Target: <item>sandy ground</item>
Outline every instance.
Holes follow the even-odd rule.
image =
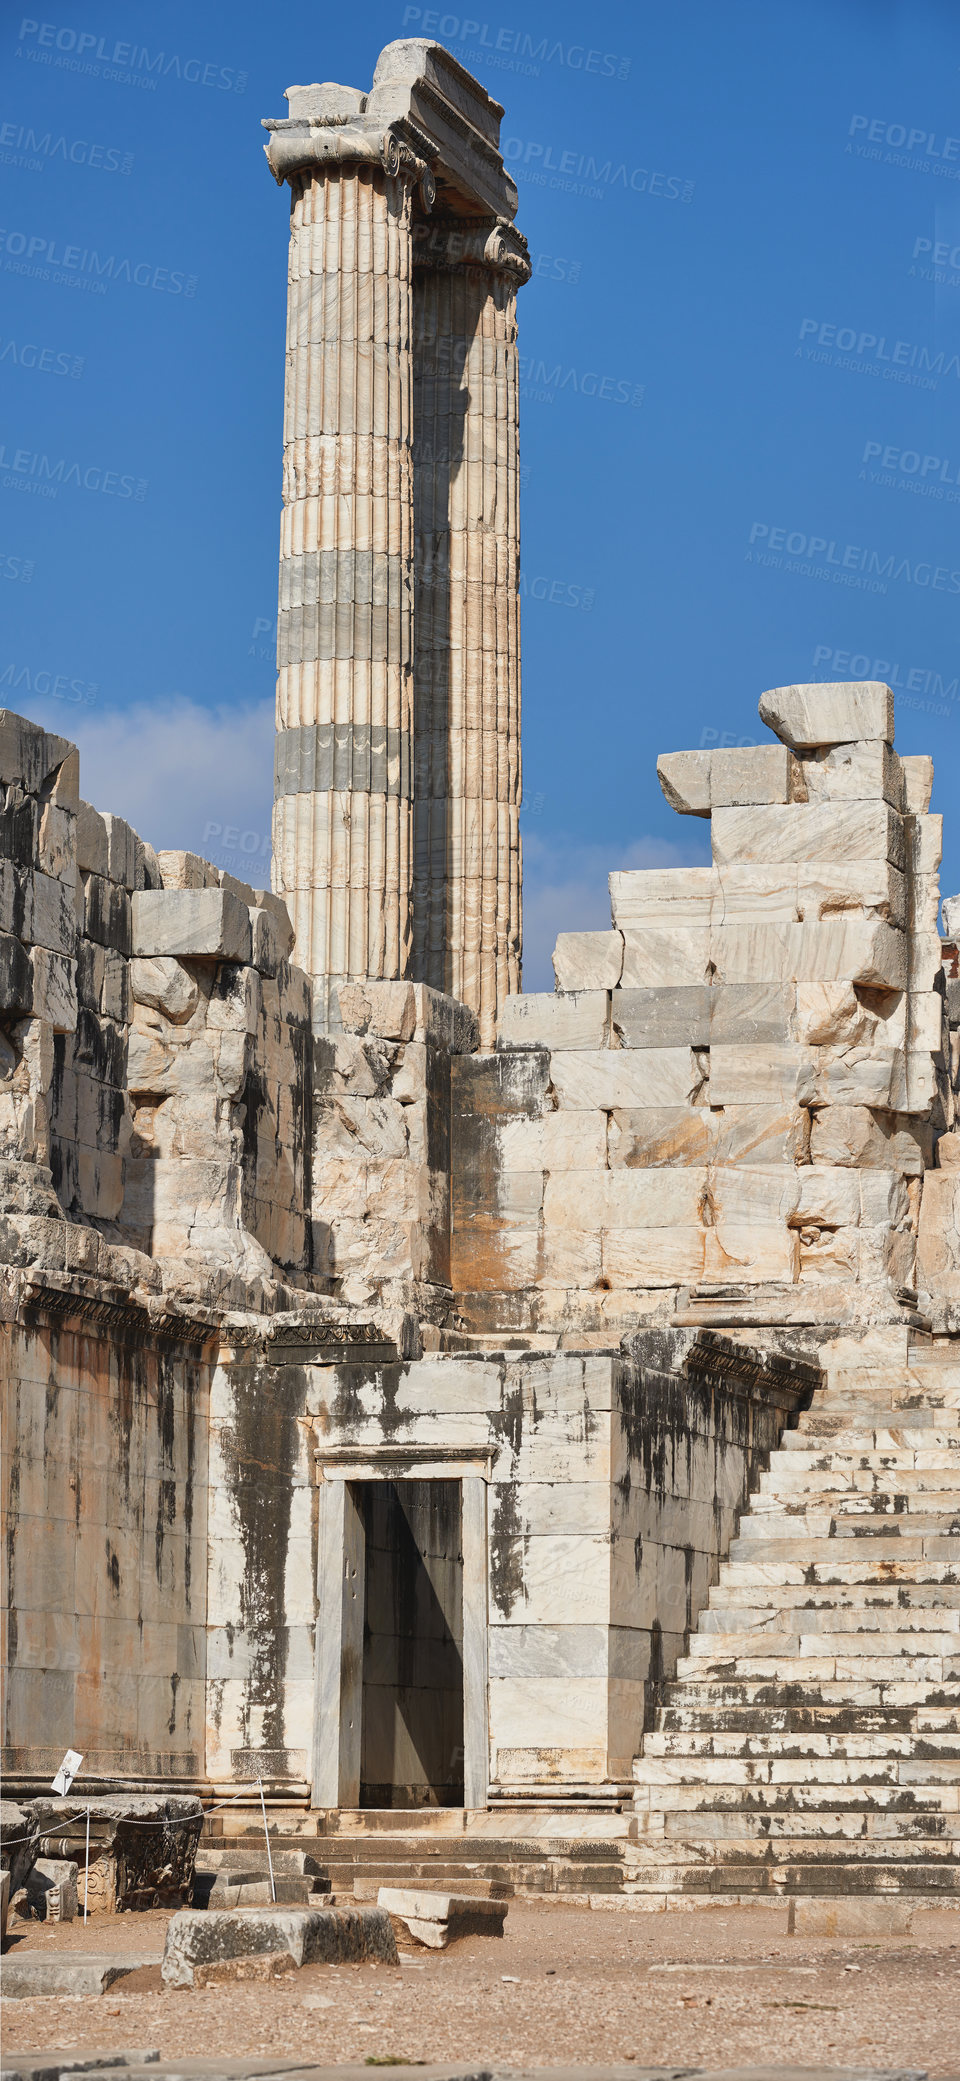
[[[103,1997],[10,2000],[3,2004],[4,2049],[157,2047],[164,2059],[185,2055],[241,2058],[266,2052],[322,2063],[477,2060],[510,2066],[609,2063],[724,2065],[788,2064],[925,2068],[938,2081],[960,2074],[960,1911],[918,1911],[910,1937],[823,1939],[789,1937],[784,1909],[647,1914],[511,1901],[503,1940],[473,1937],[438,1955],[407,1944],[402,1967],[311,1966],[271,1984],[180,1991],[164,1990],[156,1967]],[[67,1950],[161,1952],[167,1915],[152,1912],[46,1929],[42,1924],[11,1924],[17,1950],[48,1954]]]

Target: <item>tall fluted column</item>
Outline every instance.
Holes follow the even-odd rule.
[[[350,978],[397,978],[407,973],[411,936],[411,746],[413,667],[413,550],[411,221],[413,188],[426,169],[389,134],[376,140],[342,127],[310,135],[311,164],[286,168],[282,158],[285,124],[269,148],[291,190],[279,619],[273,885],[288,903],[296,934],[296,960],[318,980],[317,1023],[338,1023],[336,984]]]
[[[521,955],[519,537],[519,460],[516,290],[530,275],[524,240],[509,224],[450,219],[416,227],[414,247],[414,458],[416,561],[414,752],[414,974],[470,1004],[479,1016],[481,1045],[492,1045],[498,1008],[506,994],[519,989]]]

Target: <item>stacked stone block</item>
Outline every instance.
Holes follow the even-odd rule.
[[[270,1280],[278,1265],[294,1275],[310,1269],[309,1168],[311,1013],[308,979],[287,963],[293,933],[280,900],[216,873],[189,855],[163,854],[164,888],[134,899],[131,989],[134,1007],[129,1069],[132,1139],[123,1212],[124,1224],[160,1257],[199,1251],[213,1275]]]
[[[5,1159],[51,1167],[55,1138],[53,1089],[55,1037],[74,1033],[77,1023],[77,882],[78,757],[74,746],[5,711],[0,717],[0,833],[3,839],[0,866],[0,949],[3,1027],[0,1132]]]
[[[612,931],[561,935],[556,950],[557,995],[508,1001],[499,1024],[502,1065],[457,1064],[453,1092],[460,1156],[454,1188],[454,1278],[465,1326],[598,1333],[645,1317],[734,1308],[733,1319],[820,1321],[881,1318],[916,1303],[916,1247],[923,1178],[956,1105],[938,921],[940,818],[928,814],[931,762],[895,756],[892,693],[882,686],[777,689],[760,704],[782,743],[734,752],[667,754],[658,770],[673,806],[711,819],[712,866],[611,875]],[[497,1287],[513,1292],[506,1314],[475,1296]],[[483,1094],[494,1079],[502,1091],[491,1107]]]
[[[316,1042],[313,1093],[313,1200],[323,1221],[323,1262],[333,1296],[359,1309],[415,1310],[432,1327],[446,1322],[450,1304],[450,1081],[452,1061],[477,1048],[477,1022],[466,1006],[420,984],[379,982],[339,986],[340,1032]]]
[[[76,749],[8,713],[0,723],[4,850],[0,870],[4,915],[0,1103],[7,1262],[100,1277],[149,1292],[165,1288],[253,1306],[274,1305],[285,1276],[314,1285],[313,1258],[325,1259],[324,1231],[316,1248],[310,1213],[312,1034],[309,979],[288,963],[294,935],[283,903],[269,892],[253,890],[189,853],[155,853],[120,817],[99,813],[79,797]]]

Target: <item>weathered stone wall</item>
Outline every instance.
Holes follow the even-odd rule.
[[[648,1712],[706,1598],[742,1506],[793,1410],[813,1391],[816,1369],[729,1348],[720,1340],[687,1332],[642,1332],[625,1353],[434,1356],[406,1363],[356,1352],[352,1360],[284,1339],[279,1324],[268,1338],[224,1356],[215,1384],[211,1450],[209,1775],[214,1779],[257,1768],[292,1789],[308,1778],[316,1729],[340,1722],[339,1685],[357,1681],[348,1641],[334,1659],[332,1700],[314,1692],[317,1483],[458,1479],[479,1474],[484,1495],[483,1554],[464,1552],[462,1658],[484,1662],[484,1749],[490,1780],[502,1789],[625,1780]],[[335,1565],[319,1568],[320,1629],[339,1614],[345,1566],[359,1566],[356,1653],[363,1633],[363,1568],[341,1550]],[[470,1636],[479,1608],[484,1638]]]
[[[66,1285],[59,1297],[39,1282],[20,1297],[19,1320],[4,1320],[0,1329],[8,1671],[3,1726],[3,1764],[8,1777],[48,1782],[68,1746],[81,1751],[87,1776],[194,1780],[203,1775],[205,1726],[208,1364],[209,1330],[188,1321],[157,1323],[142,1308],[84,1300]],[[8,1274],[5,1315],[13,1298]]]
[[[102,815],[80,799],[77,750],[21,718],[0,717],[3,858],[0,862],[0,1154],[4,1161],[5,1260],[109,1277],[134,1265],[144,1285],[232,1305],[275,1305],[284,1274],[311,1285],[313,1263],[326,1259],[326,1232],[312,1233],[310,1213],[311,995],[307,977],[288,963],[293,933],[284,906],[270,892],[254,891],[188,853],[155,853],[118,817]],[[130,1246],[112,1265],[115,1246]]]
[[[498,1055],[454,1064],[453,1280],[459,1322],[471,1330],[598,1334],[702,1308],[704,1320],[836,1323],[891,1319],[916,1304],[918,1230],[924,1183],[956,1115],[956,1084],[938,920],[940,819],[928,813],[932,764],[893,753],[893,697],[885,687],[783,688],[760,704],[784,743],[734,752],[672,754],[659,762],[664,789],[678,809],[712,818],[712,867],[612,874],[612,930],[560,936],[556,949],[557,995],[509,999],[502,1013]]]

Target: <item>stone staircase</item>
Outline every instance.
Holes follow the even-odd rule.
[[[741,1898],[842,1894],[910,1896],[932,1905],[960,1900],[960,1346],[917,1349],[906,1366],[834,1372],[777,1451],[748,1510],[634,1769],[637,1862],[624,1880],[629,1894]]]
[[[375,1899],[379,1887],[423,1884],[460,1893],[499,1898],[534,1894],[585,1900],[592,1896],[620,1894],[633,1860],[629,1814],[585,1815],[561,1811],[533,1817],[518,1812],[465,1814],[463,1809],[389,1810],[340,1814],[326,1833],[306,1832],[310,1821],[295,1832],[271,1826],[274,1855],[304,1854],[338,1901]],[[246,1847],[258,1863],[265,1858],[262,1828],[252,1827],[229,1837],[231,1859]],[[208,1824],[197,1865],[220,1865],[222,1837]]]

